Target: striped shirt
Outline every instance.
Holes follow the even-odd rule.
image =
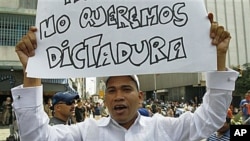
[[[208,141],[230,141],[230,130],[228,130],[228,131],[223,134],[224,135],[219,136],[217,132],[213,133],[207,140]]]

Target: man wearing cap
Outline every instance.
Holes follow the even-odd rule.
[[[50,126],[48,117],[41,107],[42,103],[42,90],[41,79],[35,78],[28,78],[24,73],[24,85],[12,89],[12,94],[14,101],[14,109],[17,116],[21,140],[26,141],[197,141],[206,138],[222,126],[226,117],[226,111],[231,103],[232,97],[232,91],[234,90],[235,82],[238,76],[237,72],[226,68],[226,56],[231,37],[229,32],[225,31],[223,27],[218,25],[218,23],[213,21],[213,14],[208,15],[211,24],[210,37],[217,50],[217,71],[212,71],[207,73],[207,91],[203,98],[203,103],[198,107],[194,113],[186,112],[178,118],[158,116],[149,117],[141,116],[138,111],[139,105],[143,98],[138,79],[135,75],[117,76],[108,77],[106,81],[106,87],[104,100],[109,112],[110,117],[104,117],[98,120],[89,118],[82,122],[70,126],[60,125]],[[28,58],[34,54],[37,47],[35,33],[38,29],[32,26],[29,31],[18,43],[16,47],[16,51],[22,64],[25,72]]]
[[[75,100],[78,99],[79,99],[79,95],[75,94],[76,93],[66,92],[57,92],[52,98],[52,103],[53,117],[50,119],[49,124],[51,125],[62,124],[66,124],[71,125],[72,121],[72,115],[74,114],[75,110]]]

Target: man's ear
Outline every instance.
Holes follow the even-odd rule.
[[[61,108],[60,109],[61,105],[62,104],[58,104],[54,105],[54,110],[59,111]]]
[[[138,96],[140,100],[141,104],[143,102],[144,98],[144,93],[141,91],[139,91]]]
[[[54,110],[58,109],[58,105],[56,105],[58,104],[54,105]]]

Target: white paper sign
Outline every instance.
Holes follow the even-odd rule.
[[[52,78],[89,77],[93,77],[113,75],[138,74],[168,73],[171,72],[198,72],[216,69],[216,51],[214,46],[212,46],[209,36],[210,25],[203,0],[39,0],[37,10],[36,25],[38,29],[37,36],[38,48],[35,56],[29,59],[27,71],[29,77]]]

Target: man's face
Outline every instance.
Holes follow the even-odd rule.
[[[136,84],[132,79],[130,76],[117,76],[113,77],[110,77],[107,83],[105,95],[105,104],[107,107],[112,118],[120,124],[125,124],[129,122],[133,122],[137,116],[137,112],[139,104],[142,98],[142,93],[137,90]]]
[[[60,103],[59,101],[59,103],[55,105],[57,109],[56,112],[56,113],[65,118],[67,118],[73,115],[75,111],[75,102],[73,101],[70,103],[66,103],[61,101]]]
[[[250,101],[250,93],[248,93],[246,97],[247,100]]]
[[[9,102],[12,100],[10,99],[12,98],[8,97],[5,99]]]
[[[52,106],[50,105],[52,105],[52,100],[50,99],[48,99],[48,105]]]

